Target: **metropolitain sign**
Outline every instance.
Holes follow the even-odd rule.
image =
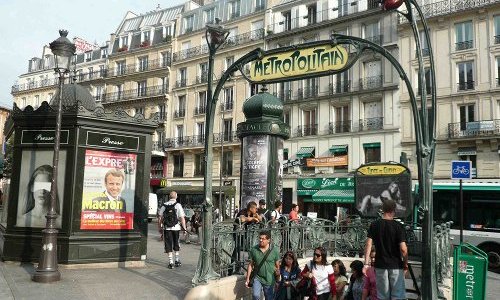
[[[346,66],[348,59],[348,54],[345,48],[341,46],[323,45],[318,45],[306,48],[268,54],[262,57],[262,59],[252,62],[250,72],[250,80],[254,82],[260,82],[278,80],[284,78],[288,80],[299,77],[303,77],[325,73],[334,73],[341,70]]]

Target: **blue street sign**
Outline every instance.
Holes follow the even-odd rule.
[[[472,178],[472,174],[471,161],[452,161],[451,168],[451,179],[470,179]]]

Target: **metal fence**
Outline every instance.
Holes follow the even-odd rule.
[[[312,251],[319,246],[323,246],[327,251],[328,255],[340,257],[363,257],[365,243],[369,226],[373,219],[363,219],[358,216],[348,218],[342,222],[333,222],[329,220],[304,218],[297,222],[283,218],[275,224],[271,222],[247,225],[239,223],[239,219],[215,223],[213,227],[213,240],[212,263],[217,273],[224,277],[233,274],[240,274],[244,272],[248,263],[248,250],[258,244],[259,232],[264,229],[270,231],[272,244],[279,249],[280,255],[291,249],[300,258],[312,256]],[[449,259],[451,255],[450,222],[435,226],[435,233],[434,242],[436,246],[436,268],[440,282],[446,277],[450,276],[451,265]],[[410,260],[420,261],[422,250],[421,229],[410,223],[403,223],[406,233]]]

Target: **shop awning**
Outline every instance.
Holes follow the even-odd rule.
[[[316,193],[313,196],[312,194],[312,198],[311,202],[320,203],[354,203],[354,192],[353,188],[348,190],[321,190]]]
[[[297,195],[300,196],[311,196],[315,194],[315,193],[319,191],[316,189],[309,189],[303,190],[305,189],[301,189],[297,190]]]
[[[380,143],[365,143],[364,145],[363,143],[363,148],[380,148]]]
[[[334,145],[330,147],[329,150],[331,154],[344,153],[346,153],[348,145]]]
[[[314,155],[315,147],[302,147],[297,151],[296,156],[296,157],[301,158],[309,158],[314,157]]]

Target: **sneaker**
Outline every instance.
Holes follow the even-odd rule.
[[[174,268],[174,264],[170,263],[169,262],[168,267],[169,269],[173,269]]]
[[[181,262],[180,261],[176,261],[175,263],[175,267],[180,267],[181,266]]]

